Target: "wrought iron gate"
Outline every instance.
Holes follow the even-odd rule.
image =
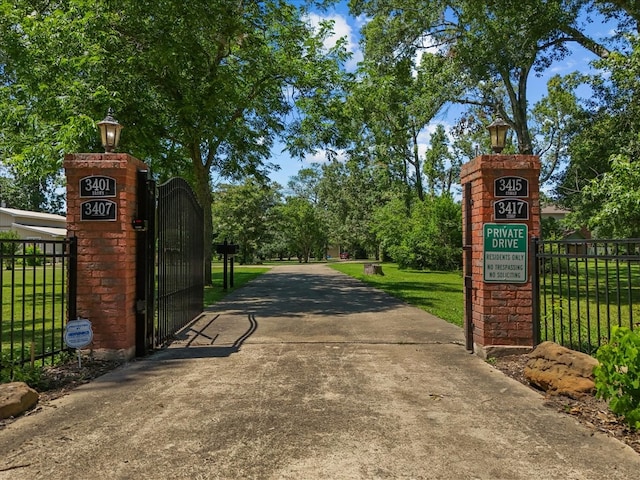
[[[137,352],[141,355],[167,342],[180,329],[203,311],[204,291],[204,214],[189,184],[181,178],[174,178],[156,188],[155,183],[147,177],[147,172],[141,172],[139,183],[141,194],[146,200],[139,203],[139,209],[148,208],[147,216],[139,216],[149,222],[140,229],[145,232],[146,240],[141,242],[143,252],[139,252],[138,277],[138,311]],[[146,267],[140,266],[145,261]]]
[[[157,281],[158,329],[155,342],[161,344],[167,341],[177,331],[203,311],[204,278],[204,222],[203,211],[197,201],[191,188],[184,179],[175,178],[158,187],[157,218]]]

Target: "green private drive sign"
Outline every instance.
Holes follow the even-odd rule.
[[[484,282],[493,283],[526,283],[528,279],[527,272],[528,246],[528,228],[526,224],[487,224],[483,225]]]

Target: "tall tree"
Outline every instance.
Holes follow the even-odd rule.
[[[589,100],[580,102],[578,113],[574,117],[575,131],[568,146],[570,162],[560,179],[555,192],[558,200],[575,212],[575,224],[596,226],[596,219],[603,219],[614,211],[621,219],[634,217],[633,201],[620,199],[619,204],[605,192],[620,193],[631,187],[636,176],[634,169],[627,166],[628,161],[634,163],[640,158],[640,142],[637,135],[640,130],[640,106],[637,101],[640,90],[640,42],[637,36],[631,40],[632,49],[628,52],[612,52],[608,57],[597,62],[597,66],[609,75],[598,75],[590,78],[582,76],[571,84],[573,94],[580,82],[587,82],[591,89]],[[626,229],[616,228],[600,228],[600,232],[621,236]],[[614,224],[607,218],[606,223],[610,226]]]
[[[300,262],[308,263],[310,258],[314,252],[324,252],[327,241],[326,229],[319,211],[309,200],[301,197],[287,197],[284,204],[279,207],[281,216],[284,220],[284,226],[289,242],[290,250],[294,252],[298,257]]]
[[[131,0],[115,3],[95,0],[15,1],[4,0],[0,5],[7,16],[0,20],[3,39],[8,39],[0,57],[0,61],[13,67],[4,77],[13,90],[4,97],[40,115],[45,112],[57,139],[71,117],[78,127],[66,133],[87,132],[92,118],[101,118],[109,105],[114,107],[119,121],[126,126],[121,148],[148,162],[153,170],[165,175],[177,172],[189,178],[205,211],[205,247],[207,260],[211,259],[211,176],[215,173],[234,180],[245,175],[265,176],[270,167],[267,161],[276,136],[286,134],[288,116],[296,103],[328,91],[345,53],[341,45],[329,52],[322,45],[330,30],[325,26],[316,33],[297,8],[283,0],[239,1],[216,0],[164,1]],[[61,146],[58,161],[63,151],[68,151],[69,146]]]
[[[215,199],[212,206],[213,221],[215,240],[219,242],[227,241],[238,243],[240,250],[240,263],[251,263],[258,252],[270,241],[274,233],[273,217],[276,208],[281,202],[277,184],[265,185],[250,177],[240,184],[225,184],[218,187],[215,192]]]
[[[380,62],[402,56],[414,59],[417,52],[436,48],[439,54],[455,63],[460,73],[458,87],[453,90],[449,100],[488,107],[497,112],[514,127],[520,153],[534,154],[533,139],[529,128],[527,87],[530,74],[534,71],[542,71],[567,54],[567,43],[577,41],[603,56],[607,51],[584,33],[581,14],[590,4],[581,0],[525,1],[500,0],[489,2],[479,2],[472,0],[415,1],[389,0],[350,0],[350,7],[355,14],[365,14],[373,18],[364,29],[368,56]]]

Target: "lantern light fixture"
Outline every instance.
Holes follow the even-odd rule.
[[[496,154],[500,154],[504,148],[506,143],[506,139],[507,133],[510,127],[508,123],[499,116],[486,128],[490,131],[491,145],[492,149]]]
[[[117,121],[113,116],[113,110],[109,108],[107,115],[102,121],[97,124],[100,131],[102,144],[105,150],[105,153],[111,153],[119,146],[120,134],[123,127]]]

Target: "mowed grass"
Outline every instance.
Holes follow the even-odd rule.
[[[347,263],[334,263],[328,264],[333,268],[386,292],[393,296],[449,322],[459,326],[463,325],[463,311],[464,303],[462,274],[458,272],[446,272],[399,269],[396,264],[388,263],[382,263],[383,275],[364,275],[364,263]]]
[[[234,286],[230,287],[230,269],[228,272],[228,286],[227,291],[223,290],[223,264],[214,263],[212,266],[212,278],[213,286],[205,286],[204,299],[204,306],[215,304],[227,295],[241,287],[251,280],[259,276],[268,271],[272,267],[264,266],[240,266],[234,265]]]
[[[62,336],[66,314],[65,292],[66,288],[66,274],[60,264],[23,268],[17,264],[14,270],[0,270],[0,281],[2,285],[0,345],[2,353],[17,356],[29,355],[29,350],[33,344],[35,356],[38,356],[63,349],[64,345]]]
[[[574,259],[562,262],[564,268],[560,269],[557,260],[540,279],[540,290],[541,340],[551,340],[573,349],[592,353],[602,344],[609,340],[612,326],[625,326],[636,330],[640,325],[640,265],[627,261],[623,257],[614,260]]]

